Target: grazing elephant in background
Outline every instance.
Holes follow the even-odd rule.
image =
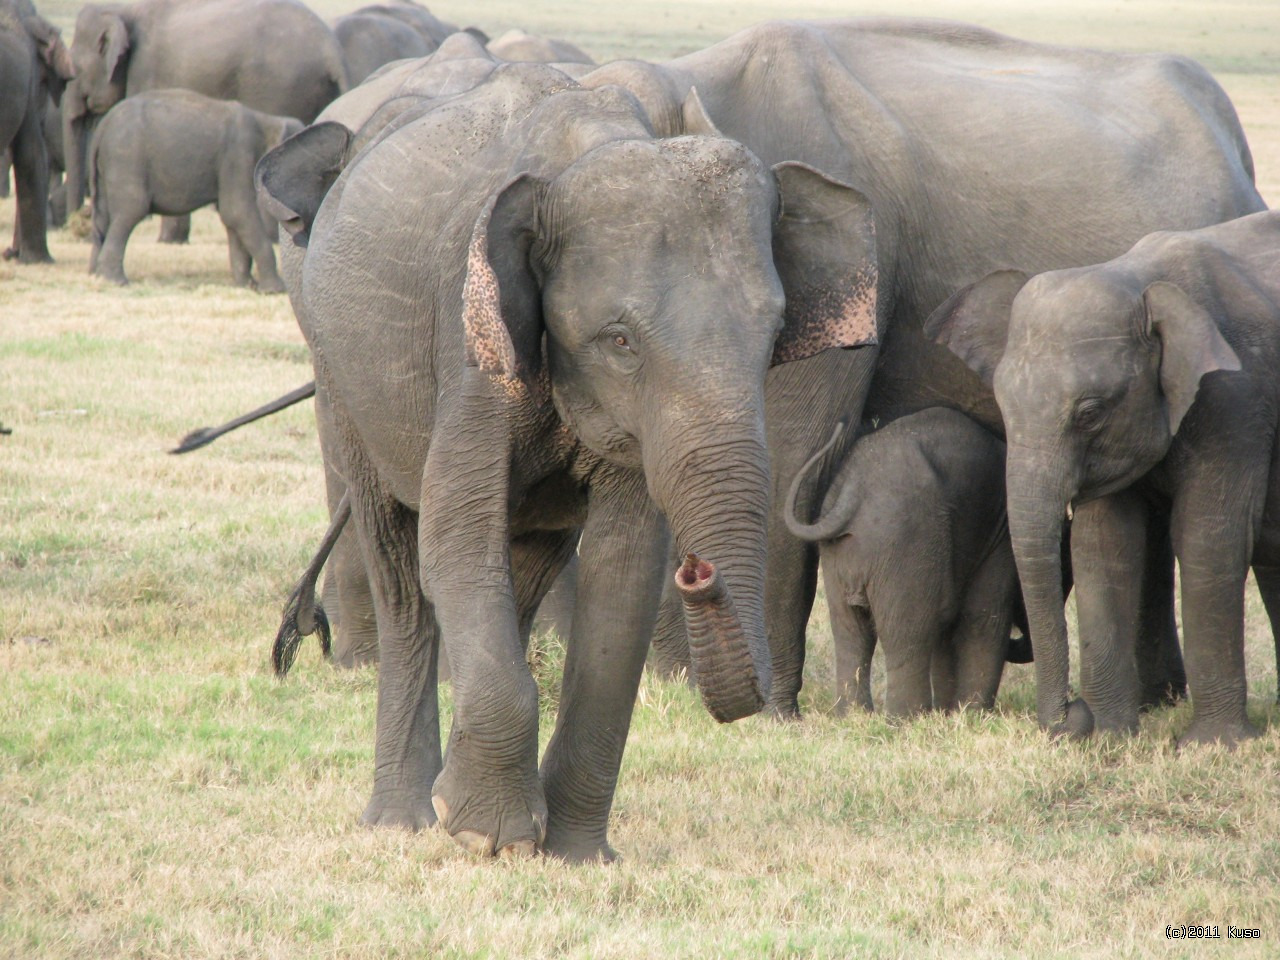
[[[57,99],[72,73],[71,60],[57,30],[26,0],[0,0],[0,150],[10,150],[18,204],[13,247],[5,251],[5,258],[16,258],[22,263],[52,262],[47,245],[47,204],[49,176],[49,160],[42,127],[47,103]]]
[[[969,704],[990,708],[994,703],[1009,645],[1018,587],[1006,520],[1003,443],[964,414],[945,408],[932,408],[905,416],[862,436],[839,467],[826,493],[820,515],[809,525],[794,516],[794,498],[807,473],[835,445],[840,427],[791,482],[786,517],[789,530],[803,541],[818,543],[835,650],[838,713],[843,714],[851,702],[872,710],[870,675],[873,652],[878,640],[886,657],[885,713],[899,715]]]
[[[594,59],[575,45],[565,40],[531,35],[520,29],[512,29],[486,44],[490,53],[503,60],[515,62],[541,62],[561,64],[573,63],[595,65]]]
[[[1139,723],[1133,653],[1138,590],[1133,578],[1144,552],[1145,515],[1151,502],[1169,503],[1182,592],[1182,616],[1193,719],[1181,742],[1235,742],[1258,733],[1247,717],[1243,637],[1245,579],[1251,563],[1275,632],[1280,605],[1280,472],[1275,467],[1280,419],[1280,212],[1265,212],[1195,231],[1154,233],[1106,264],[1034,276],[1006,270],[989,276],[951,298],[930,322],[929,330],[993,386],[1008,431],[1009,522],[1036,653],[1040,722],[1052,726],[1067,708],[1068,649],[1057,561],[1060,517],[1074,503],[1073,537],[1084,700],[1070,705],[1081,726],[1133,732]],[[1095,576],[1082,579],[1080,517],[1087,512],[1095,518],[1086,541]]]
[[[129,5],[86,5],[78,15],[71,50],[77,76],[64,101],[63,126],[67,168],[69,214],[82,206],[85,183],[84,166],[89,129],[95,120],[123,98],[162,88],[185,88],[217,99],[236,100],[257,111],[311,122],[325,106],[348,88],[341,47],[326,24],[299,0],[143,0]]]
[[[250,268],[257,263],[257,289],[263,292],[284,292],[284,285],[276,270],[271,238],[255,200],[254,167],[264,154],[304,128],[300,120],[261,113],[234,101],[212,99],[185,89],[146,91],[115,105],[97,126],[91,147],[89,164],[93,197],[93,247],[89,272],[120,284],[128,283],[122,266],[126,247],[132,229],[150,213],[185,214],[215,203],[228,237],[233,283],[253,286]]]
[[[381,651],[375,785],[365,821],[422,828],[438,819],[459,844],[480,854],[550,852],[573,861],[609,858],[608,816],[665,565],[667,521],[687,557],[678,573],[688,615],[697,677],[710,712],[724,722],[758,711],[768,693],[769,658],[763,631],[764,534],[769,484],[762,388],[768,366],[873,337],[875,256],[869,206],[861,194],[804,165],[764,166],[739,144],[712,136],[657,140],[633,97],[617,89],[587,91],[545,64],[502,65],[475,89],[392,124],[343,168],[352,134],[338,123],[316,124],[260,162],[261,201],[307,249],[290,286],[332,424],[324,454],[341,464],[351,510],[373,587]],[[529,613],[571,553],[582,528],[578,592],[557,725],[538,773],[537,690],[523,657]],[[453,674],[454,724],[442,767],[437,730],[435,644],[443,636]]]
[[[804,631],[816,586],[817,548],[790,536],[781,517],[786,485],[839,421],[894,416],[930,406],[948,406],[965,412],[999,434],[1003,430],[992,392],[957,358],[922,335],[923,322],[956,290],[1010,264],[1036,271],[1094,263],[1116,256],[1152,230],[1196,228],[1262,209],[1245,136],[1226,94],[1202,68],[1180,57],[1099,52],[1019,41],[981,28],[941,21],[883,18],[852,21],[763,23],[704,50],[659,65],[619,60],[583,77],[583,85],[621,84],[638,95],[657,132],[683,132],[693,91],[722,135],[741,141],[767,163],[798,158],[866,192],[876,210],[881,346],[849,355],[828,353],[771,371],[765,393],[773,489],[765,608],[775,670],[771,708],[781,715],[796,715],[804,655]],[[1173,646],[1172,565],[1167,561],[1149,570],[1150,634]],[[668,593],[653,642],[677,663],[685,646],[676,598]],[[820,500],[826,477],[816,471],[800,489],[796,514],[806,521]]]
[[[366,6],[336,19],[332,23],[333,30],[342,48],[350,86],[359,84],[385,64],[404,59],[425,57],[433,52],[449,35],[458,32],[457,27],[440,21],[423,6],[404,0]]]

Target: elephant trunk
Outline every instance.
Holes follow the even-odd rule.
[[[765,535],[769,490],[767,457],[763,436],[763,419],[756,404],[756,414],[750,421],[697,431],[697,436],[683,436],[680,442],[651,445],[659,451],[646,465],[652,495],[669,519],[678,548],[689,556],[676,574],[690,640],[690,668],[709,711],[719,722],[729,722],[761,711],[770,691],[772,665],[764,630],[763,608]],[[693,451],[682,456],[669,453],[673,450]]]
[[[783,516],[789,531],[799,539],[811,542],[818,542],[834,539],[846,529],[854,511],[856,484],[844,483],[840,486],[836,500],[830,506],[826,513],[810,524],[802,522],[796,514],[796,501],[805,479],[818,463],[824,459],[839,440],[843,432],[844,424],[838,422],[829,441],[813,455],[801,468],[791,482],[786,499]]]
[[[1064,609],[1061,548],[1063,524],[1067,506],[1074,493],[1069,471],[1040,463],[1043,457],[1025,449],[1018,451],[1011,443],[1007,471],[1009,527],[1029,625],[1036,671],[1037,693],[1037,715],[1040,726],[1055,735],[1086,736],[1092,732],[1093,718],[1088,706],[1081,699],[1068,704],[1069,649]]]
[[[695,667],[699,687],[708,710],[719,722],[728,722],[757,712],[763,707],[765,700],[738,614],[721,574],[713,565],[689,553],[675,575],[675,581],[682,599],[688,636],[691,662]]]
[[[82,208],[84,203],[86,190],[86,159],[88,134],[92,116],[89,111],[78,81],[72,80],[63,93],[61,109],[66,186],[65,191],[67,216]]]

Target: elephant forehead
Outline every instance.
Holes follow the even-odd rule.
[[[630,141],[607,144],[582,157],[555,180],[549,199],[564,210],[580,209],[584,201],[594,212],[608,210],[614,222],[667,224],[673,234],[716,225],[725,244],[742,235],[753,237],[760,230],[768,230],[775,197],[767,172],[752,155],[735,143],[732,149],[707,149],[705,144],[678,144],[674,141]],[[710,138],[680,138],[684,140],[704,140]]]

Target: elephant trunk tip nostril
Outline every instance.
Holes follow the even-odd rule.
[[[676,576],[677,582],[681,587],[693,588],[704,584],[711,580],[715,574],[715,568],[713,564],[702,560],[693,553],[687,553],[684,562],[678,570]]]

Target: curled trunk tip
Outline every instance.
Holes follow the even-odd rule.
[[[759,712],[764,706],[765,699],[762,689],[762,678],[758,676],[741,623],[722,575],[714,565],[689,553],[676,573],[675,581],[682,597],[689,640],[690,660],[693,673],[707,709],[719,722],[726,723]]]
[[[716,570],[712,564],[702,560],[694,553],[687,553],[683,563],[678,569],[676,575],[676,582],[683,596],[704,591],[710,586],[715,577]]]

